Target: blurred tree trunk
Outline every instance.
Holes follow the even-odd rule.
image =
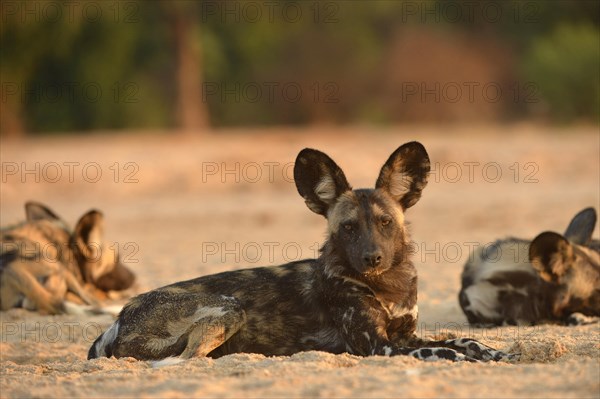
[[[207,105],[202,99],[202,77],[203,73],[202,62],[202,48],[198,18],[194,3],[177,3],[166,2],[165,4],[171,17],[171,21],[174,43],[177,56],[176,78],[177,90],[176,117],[178,127],[187,134],[208,129],[210,125],[209,115]]]
[[[15,137],[24,136],[26,132],[24,124],[22,118],[21,119],[20,107],[16,106],[9,101],[3,101],[2,107],[2,111],[0,113],[0,136],[7,137]],[[6,93],[2,93],[3,99],[5,94]]]

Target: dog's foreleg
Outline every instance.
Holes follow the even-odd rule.
[[[423,340],[415,338],[412,342],[423,349],[432,348],[437,348],[441,347],[453,350],[461,353],[470,358],[483,361],[504,361],[513,362],[518,360],[521,354],[511,354],[500,351],[486,345],[476,340],[469,338],[462,338],[432,341]]]
[[[363,297],[361,298],[349,298],[345,307],[341,307],[335,311],[335,320],[338,325],[346,343],[346,350],[350,353],[363,356],[376,355],[390,356],[401,355],[407,355],[423,360],[439,360],[444,359],[454,361],[477,361],[453,349],[442,347],[433,347],[423,348],[401,345],[390,340],[386,331],[387,319],[387,313],[376,299],[371,297]]]
[[[67,285],[68,290],[76,294],[84,303],[88,305],[97,306],[98,302],[91,296],[79,282],[73,274],[68,270],[64,270],[62,274]]]
[[[5,286],[11,287],[10,291],[21,294],[25,296],[24,307],[33,310],[38,310],[52,314],[64,313],[64,309],[63,298],[53,294],[47,290],[29,270],[30,263],[26,262],[15,262],[5,269],[2,276]],[[3,308],[5,302],[3,297]],[[10,303],[8,300],[6,303]]]
[[[592,324],[600,322],[600,317],[594,316],[587,316],[581,313],[577,312],[578,313],[573,313],[569,315],[565,321],[565,324],[569,326],[575,326]]]
[[[460,361],[477,362],[479,361],[477,359],[459,352],[457,350],[446,347],[428,347],[420,348],[400,347],[396,347],[395,351],[393,351],[393,354],[398,355],[406,355],[414,357],[421,360],[428,361],[448,360],[456,362]]]

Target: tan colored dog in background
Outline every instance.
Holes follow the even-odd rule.
[[[49,314],[70,313],[77,313],[81,307],[71,302],[77,302],[93,306],[97,305],[96,293],[130,288],[135,279],[134,274],[119,262],[117,251],[106,245],[103,236],[103,214],[96,210],[90,210],[81,217],[72,232],[64,221],[44,205],[34,202],[27,202],[25,206],[26,221],[17,225],[2,229],[0,233],[0,310],[7,310],[16,306]]]

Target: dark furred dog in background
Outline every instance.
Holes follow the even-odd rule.
[[[98,289],[102,291],[121,290],[129,288],[135,280],[133,273],[119,262],[117,253],[104,242],[103,231],[103,215],[98,211],[92,210],[83,215],[72,232],[64,221],[48,208],[38,203],[29,202],[25,205],[26,221],[18,225],[0,230],[0,309],[7,310],[16,306],[51,314],[77,312],[83,308],[75,306],[67,306],[70,302],[65,301],[69,293],[75,294],[75,299],[89,305],[97,305],[93,292]]]
[[[473,254],[465,266],[462,276],[462,288],[459,295],[459,302],[470,323],[483,326],[508,325],[528,325],[550,322],[568,324],[585,324],[596,321],[600,313],[600,242],[591,239],[596,223],[596,211],[592,208],[585,208],[574,217],[563,236],[553,232],[543,232],[532,241],[513,238],[495,241],[490,247],[482,247]]]
[[[314,350],[361,355],[411,355],[421,359],[480,360],[498,360],[512,357],[470,339],[461,339],[427,342],[416,338],[417,304],[417,272],[408,257],[408,236],[403,213],[418,201],[427,182],[430,166],[428,155],[421,143],[411,142],[399,147],[382,167],[374,189],[352,189],[341,169],[324,153],[311,149],[303,149],[296,159],[294,175],[297,188],[310,210],[326,217],[328,221],[328,236],[319,258],[299,261],[275,267],[266,267],[220,273],[173,284],[138,296],[123,308],[116,322],[94,342],[88,354],[89,359],[105,356],[132,357],[142,360],[159,360],[168,358],[167,363],[197,356],[217,357],[238,352],[260,353],[266,355],[290,355],[301,351]]]

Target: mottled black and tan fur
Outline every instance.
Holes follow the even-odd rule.
[[[600,314],[600,242],[592,239],[597,217],[594,208],[585,208],[574,217],[563,236],[553,232],[543,232],[532,241],[513,238],[495,241],[491,246],[482,247],[472,254],[462,273],[462,286],[459,296],[459,302],[470,324],[482,326],[509,325],[531,325],[543,323],[560,323],[569,325],[584,324],[597,321]]]
[[[266,355],[290,355],[299,351],[316,350],[338,353],[347,352],[358,355],[409,355],[430,360],[442,358],[454,360],[500,360],[509,356],[469,339],[427,342],[415,338],[417,314],[417,272],[409,259],[408,236],[403,212],[418,201],[426,184],[430,166],[428,155],[421,144],[412,141],[398,148],[382,168],[374,189],[352,190],[342,170],[325,154],[312,149],[302,149],[296,160],[294,174],[297,189],[311,210],[326,217],[328,221],[328,237],[318,258],[276,266],[226,272],[177,283],[140,295],[125,306],[117,320],[90,348],[88,359],[104,356],[131,357],[143,360],[157,360],[175,357],[179,360],[197,356],[217,357],[238,352],[260,353]]]
[[[25,204],[26,222],[0,230],[0,310],[7,310],[16,306],[51,314],[75,312],[84,309],[66,301],[68,294],[73,293],[76,299],[88,305],[97,305],[95,291],[123,290],[131,286],[134,280],[134,274],[119,262],[116,252],[105,243],[103,237],[103,216],[99,211],[92,210],[81,216],[73,232],[62,219],[44,205],[32,201]]]

